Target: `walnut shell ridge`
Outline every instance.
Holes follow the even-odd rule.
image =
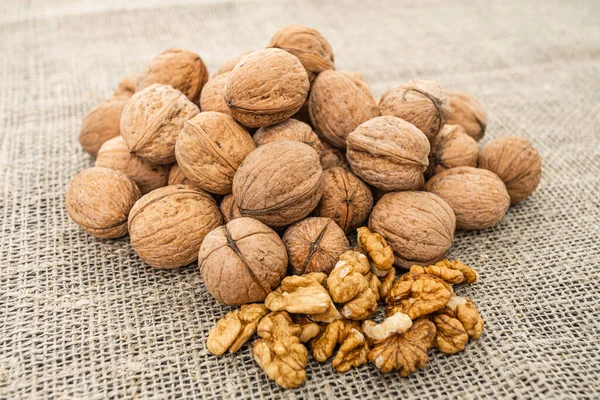
[[[449,205],[441,198],[431,193],[406,191],[408,192],[393,192],[385,194],[374,207],[369,218],[369,229],[381,235],[393,249],[395,257],[394,265],[407,269],[416,264],[425,266],[433,264],[443,257],[452,244],[456,223],[455,215]]]
[[[424,183],[424,173],[429,163],[430,146],[427,137],[413,125],[399,118],[391,116],[380,116],[372,119],[360,125],[347,136],[347,159],[353,171],[368,184],[387,191],[421,189]]]
[[[226,84],[229,78],[230,72],[226,72],[215,76],[210,79],[203,88],[200,97],[200,107],[201,111],[214,111],[224,113],[230,115],[231,112],[224,99],[223,96]]]
[[[168,185],[194,185],[185,175],[177,163],[171,165],[169,173],[168,181]]]
[[[131,209],[140,197],[141,193],[135,183],[121,172],[106,168],[94,167],[82,171],[73,178],[66,193],[65,199],[67,212],[71,218],[88,233],[99,238],[117,238],[127,234],[127,218]]]
[[[450,114],[446,122],[448,124],[459,125],[463,126],[468,134],[477,141],[484,136],[487,125],[487,114],[484,107],[477,98],[467,93],[459,91],[445,91],[450,103]]]
[[[253,136],[253,138],[257,146],[261,146],[268,143],[279,140],[291,140],[304,143],[312,147],[317,153],[321,153],[323,149],[322,143],[309,125],[305,123],[292,118],[290,118],[273,126],[259,128]]]
[[[267,295],[279,285],[286,272],[288,261],[286,248],[276,232],[257,220],[242,217],[231,221],[226,225],[218,227],[206,235],[199,252],[198,261],[205,285],[209,292],[217,301],[232,305],[236,305],[263,301]]]
[[[100,103],[91,110],[84,116],[80,132],[79,141],[84,150],[94,157],[96,157],[97,153],[100,148],[106,141],[120,135],[120,123],[123,110],[129,98],[125,96],[115,96]]]
[[[442,171],[452,168],[462,166],[466,166],[477,167],[479,156],[479,149],[476,141],[469,135],[468,135],[463,127],[459,125],[452,125],[446,124],[434,139],[431,146],[430,163],[428,170],[428,175],[431,176]]]
[[[201,243],[207,234],[222,223],[222,217],[214,199],[207,193],[193,186],[187,185],[174,185],[160,188],[142,197],[131,210],[128,221],[131,243],[135,251],[144,262],[156,268],[171,269],[188,265],[196,260]]]
[[[291,224],[303,218],[312,212],[320,200],[323,189],[322,185],[323,173],[319,161],[319,155],[308,145],[294,141],[283,140],[267,144],[259,147],[248,155],[235,174],[233,182],[233,197],[242,215],[255,218],[272,227],[279,227]]]

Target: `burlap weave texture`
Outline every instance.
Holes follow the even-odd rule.
[[[122,7],[104,2],[66,0],[17,2],[5,0],[0,3],[0,399],[327,398],[594,398],[600,393],[600,239],[600,8],[596,1],[514,0],[495,2],[316,0],[213,2],[135,0]],[[208,353],[204,343],[210,328],[229,308],[218,305],[205,290],[197,265],[175,271],[157,271],[140,262],[126,239],[101,241],[90,237],[67,218],[63,197],[70,178],[93,163],[76,142],[82,116],[97,102],[109,96],[120,78],[139,69],[145,62],[167,47],[183,47],[199,52],[213,73],[223,61],[244,51],[263,47],[277,28],[294,21],[318,28],[332,43],[338,68],[362,72],[378,97],[390,87],[412,78],[435,79],[445,88],[459,88],[479,96],[489,112],[488,132],[482,143],[508,133],[527,137],[544,156],[543,180],[535,195],[509,211],[500,225],[482,232],[458,233],[448,256],[462,260],[480,270],[480,283],[457,291],[473,299],[487,322],[483,337],[457,356],[433,352],[426,368],[407,379],[381,374],[371,365],[341,375],[331,371],[330,365],[309,361],[307,382],[300,389],[284,391],[266,378],[245,347],[239,354],[217,358]]]

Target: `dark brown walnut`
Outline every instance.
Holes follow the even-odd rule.
[[[263,301],[270,292],[279,286],[281,280],[285,275],[288,262],[286,248],[277,233],[259,221],[249,218],[237,218],[209,233],[204,240],[200,249],[198,261],[204,282],[210,294],[218,301],[231,305],[235,305]]]
[[[225,88],[224,99],[231,111],[232,116],[243,125],[249,127],[262,127],[276,124],[294,115],[302,106],[307,97],[310,85],[306,71],[298,59],[289,53],[283,50],[271,48],[257,51],[244,58],[232,71]]]
[[[233,197],[242,215],[255,218],[272,227],[281,227],[297,222],[312,212],[320,200],[323,189],[322,185],[323,173],[319,161],[319,155],[309,146],[301,142],[283,140],[267,144],[258,148],[249,154],[236,172],[233,182]]]
[[[197,53],[181,49],[170,49],[165,51],[150,61],[138,75],[136,81],[136,92],[144,89],[156,83],[168,85],[182,92],[193,102],[198,104],[199,97],[202,89],[208,80],[208,71],[203,61]]]
[[[126,142],[130,152],[155,164],[170,164],[175,162],[175,143],[179,134],[183,128],[184,123],[199,113],[199,108],[179,91],[167,85],[155,84],[135,93],[129,100],[124,108],[120,123],[121,133]]]
[[[203,88],[200,97],[200,107],[201,111],[212,111],[224,113],[230,115],[231,113],[223,97],[225,86],[229,78],[230,72],[226,72],[215,76],[210,79]]]
[[[314,211],[315,216],[330,218],[343,229],[346,234],[350,234],[367,219],[372,208],[373,204],[373,197],[368,186],[355,175],[351,172],[339,167],[334,167],[324,171],[323,176],[323,194],[320,201]]]
[[[379,115],[379,111],[373,98],[365,93],[364,89],[355,84],[351,79],[341,72],[332,70],[326,70],[318,75],[312,86],[309,98],[309,113],[313,125],[320,138],[334,146],[340,148],[346,148],[346,136],[364,122]]]
[[[326,142],[322,142],[323,149],[320,154],[320,162],[322,166],[323,170],[336,167],[341,167],[345,169],[350,169],[346,159],[345,154],[341,150],[337,148],[332,146]]]
[[[429,163],[428,157],[430,150],[429,140],[421,131],[411,124],[399,118],[391,116],[382,116],[371,119],[360,125],[347,136],[347,155],[348,161],[354,173],[372,186],[388,191],[421,189],[424,183],[424,173]]]
[[[137,74],[131,74],[122,79],[119,83],[117,88],[113,91],[113,96],[121,96],[130,97],[136,92],[135,85],[135,81],[137,77]]]
[[[492,227],[503,218],[510,205],[510,198],[505,185],[499,177],[488,170],[470,167],[458,167],[438,173],[427,182],[425,190],[442,198],[452,209],[456,217],[456,229],[471,230],[486,229]]]
[[[381,235],[393,249],[395,257],[394,265],[407,269],[415,264],[428,266],[441,259],[452,244],[456,222],[455,216],[449,205],[439,197],[425,192],[393,192],[384,195],[374,206],[369,219],[369,229]]]
[[[467,93],[459,91],[445,91],[450,103],[451,111],[446,123],[456,125],[461,125],[471,137],[478,141],[484,136],[487,124],[487,115],[484,107],[475,97]]]
[[[232,194],[227,194],[223,199],[220,204],[220,209],[224,219],[225,223],[229,223],[231,220],[242,217],[237,206],[234,201]]]
[[[311,82],[312,82],[317,74],[325,70],[334,69],[334,56],[332,48],[328,41],[316,30],[305,26],[294,24],[290,24],[278,30],[271,39],[267,47],[272,48],[278,48],[286,51],[297,57],[305,68]]]
[[[255,144],[248,132],[230,116],[222,113],[207,111],[199,114],[185,123],[184,127],[177,140],[175,150],[177,162],[187,178],[199,187],[212,193],[221,194],[226,194],[230,193],[235,172],[248,154],[255,149]]]
[[[103,144],[110,139],[119,136],[120,132],[120,127],[121,115],[128,100],[127,96],[115,96],[97,105],[84,116],[79,137],[79,141],[84,150],[94,157],[96,157],[98,151]]]
[[[537,187],[541,179],[542,169],[542,159],[540,154],[527,139],[515,136],[503,136],[489,143],[483,147],[480,160],[480,167],[488,170],[496,174],[505,184],[512,204],[516,204],[523,200],[533,193]]]
[[[145,160],[130,153],[124,140],[120,135],[109,140],[103,144],[99,151],[95,162],[95,166],[109,168],[122,172],[135,182],[143,194],[148,193],[153,190],[167,185],[169,170],[169,166],[153,164]]]
[[[338,260],[339,256],[349,248],[349,243],[343,230],[332,220],[328,218],[323,218],[314,217],[304,219],[288,227],[282,238],[287,249],[289,262],[293,273],[297,275],[313,272],[321,272],[329,274]]]
[[[310,126],[305,123],[292,118],[290,118],[278,124],[258,129],[253,138],[257,146],[261,146],[265,144],[280,140],[291,140],[304,143],[312,147],[319,155],[323,150],[323,146],[321,142]]]
[[[216,73],[214,73],[213,78],[219,75],[224,73],[231,72],[237,64],[243,60],[246,56],[254,52],[255,51],[247,51],[226,61],[225,61]]]
[[[67,191],[65,200],[67,212],[71,218],[88,233],[99,238],[117,238],[127,234],[127,217],[135,202],[140,198],[141,194],[134,182],[121,172],[106,168],[94,167],[85,170],[76,175],[71,182]]]
[[[177,163],[173,163],[171,167],[169,173],[168,181],[168,185],[179,185],[183,184],[190,185],[194,184],[186,177],[181,169]]]
[[[431,81],[419,80],[411,80],[397,87],[391,89],[382,96],[379,105],[382,115],[388,115],[398,117],[412,124],[422,131],[431,142],[435,137],[444,125],[450,113],[450,103],[447,97],[439,85]]]
[[[466,166],[477,167],[479,156],[479,149],[476,141],[470,136],[466,132],[462,126],[446,124],[432,142],[429,167],[426,175],[431,176],[442,171],[455,167]]]
[[[128,222],[131,244],[138,255],[146,263],[156,268],[169,269],[181,267],[194,262],[197,258],[201,243],[207,234],[222,223],[222,218],[215,201],[209,194],[193,186],[187,185],[174,185],[157,189],[144,196],[137,202],[130,212]]]

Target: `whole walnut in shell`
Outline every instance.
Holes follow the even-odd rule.
[[[541,179],[542,169],[542,159],[540,154],[527,139],[515,136],[503,136],[489,143],[483,147],[480,159],[480,167],[488,170],[496,174],[505,184],[512,204],[516,204],[528,197],[537,187]]]
[[[224,73],[231,72],[237,64],[243,60],[246,56],[254,52],[255,51],[247,51],[243,53],[228,60],[224,62],[217,72],[214,73],[213,78],[217,76]]]
[[[320,137],[334,146],[340,148],[346,148],[346,136],[364,122],[379,115],[379,110],[372,96],[368,96],[364,89],[358,86],[342,72],[331,70],[326,70],[318,75],[312,86],[309,98],[309,112],[312,123]]]
[[[477,167],[479,156],[479,149],[475,140],[467,134],[463,127],[456,125],[452,125],[446,124],[435,138],[432,143],[430,158],[430,164],[427,172],[429,176],[451,168],[462,166],[466,166]]]
[[[291,140],[304,143],[312,147],[319,155],[323,149],[322,143],[309,125],[305,123],[292,118],[290,118],[278,124],[258,129],[253,138],[257,146],[261,146],[265,144],[280,140]]]
[[[450,113],[450,103],[447,97],[439,85],[431,81],[419,80],[411,80],[397,87],[391,89],[382,96],[379,105],[382,115],[390,115],[403,119],[412,124],[422,131],[431,142],[444,125]]]
[[[451,111],[446,123],[450,124],[463,126],[468,134],[476,140],[480,140],[484,135],[487,124],[487,115],[484,107],[473,95],[459,91],[445,91],[450,103]]]
[[[340,71],[349,78],[367,95],[371,97],[376,101],[364,77],[360,72],[348,71]]]
[[[233,197],[242,215],[255,218],[272,227],[279,227],[291,224],[303,218],[312,212],[320,200],[323,189],[322,185],[323,173],[319,161],[319,155],[309,146],[303,143],[292,141],[283,140],[267,144],[259,147],[248,155],[235,174],[233,181]]]
[[[428,266],[441,259],[452,244],[456,222],[455,216],[449,205],[439,197],[430,193],[422,192],[391,192],[383,196],[374,207],[369,218],[369,229],[381,235],[393,249],[395,257],[394,265],[407,269],[415,264]]]
[[[137,77],[137,74],[133,74],[127,76],[120,81],[117,88],[113,91],[113,96],[121,96],[130,97],[136,92],[135,85],[135,81]]]
[[[199,108],[179,91],[167,85],[154,84],[136,93],[130,98],[125,107],[121,119],[121,133],[131,153],[157,164],[172,164],[175,160],[175,142],[185,122],[199,113]]]
[[[197,104],[202,88],[208,80],[208,70],[199,55],[193,52],[181,49],[170,49],[165,51],[150,61],[139,74],[136,79],[136,92],[144,89],[156,83],[168,85],[182,92],[193,102]]]
[[[238,167],[249,153],[255,149],[255,144],[248,132],[230,116],[222,113],[207,111],[199,114],[185,123],[184,127],[177,140],[175,149],[177,162],[187,178],[191,180],[195,185],[211,193],[224,194],[230,193],[234,175]]]
[[[94,157],[96,157],[98,151],[103,144],[110,139],[119,136],[120,132],[120,123],[123,110],[128,100],[127,96],[116,96],[104,101],[96,106],[84,116],[79,137],[79,141],[84,150]]]
[[[127,219],[129,212],[141,195],[140,191],[133,181],[121,172],[106,168],[94,167],[85,170],[76,175],[71,182],[67,191],[65,200],[67,212],[71,218],[87,232],[92,235],[99,238],[117,238],[127,234]]]
[[[171,165],[168,178],[168,185],[180,185],[184,184],[189,185],[193,185],[193,183],[186,177],[181,169],[177,163]]]
[[[345,155],[341,150],[337,148],[332,146],[326,142],[322,142],[323,149],[320,154],[320,160],[323,170],[336,167],[341,167],[345,169],[350,169],[346,159]]]
[[[350,234],[367,219],[372,208],[373,204],[373,197],[371,191],[367,185],[351,172],[339,167],[334,167],[324,171],[323,176],[323,194],[320,201],[314,211],[314,215],[321,217],[325,217],[330,218],[342,228],[346,234]]]
[[[428,158],[430,147],[427,138],[421,131],[411,124],[399,118],[388,116],[380,116],[372,119],[358,126],[347,138],[347,157],[352,170],[368,184],[384,190],[409,190],[420,189],[424,183],[424,174],[429,162]]]
[[[344,232],[333,220],[326,218],[312,217],[300,221],[287,228],[282,238],[288,252],[288,256],[293,274],[300,275],[312,272],[321,272],[328,274],[333,268],[338,260],[339,256],[349,248],[349,243]]]
[[[103,144],[99,151],[95,162],[95,166],[109,168],[122,172],[136,183],[143,195],[155,189],[167,185],[169,170],[169,166],[153,164],[145,160],[130,153],[124,140],[120,135],[109,140]]]
[[[199,252],[199,264],[204,282],[210,294],[217,300],[226,304],[233,305],[263,301],[267,295],[279,285],[281,280],[285,275],[288,262],[286,248],[277,233],[259,221],[249,218],[238,218],[212,231],[205,237]]]
[[[220,209],[224,219],[225,223],[227,223],[234,219],[242,217],[236,204],[233,198],[233,194],[227,194],[223,199],[220,204]]]
[[[458,229],[469,230],[487,229],[500,221],[506,213],[510,204],[510,197],[502,180],[496,175],[488,170],[470,167],[458,167],[441,172],[430,179],[425,186],[425,190],[435,194],[443,199],[452,209],[456,217],[456,225]]]
[[[143,196],[134,206],[130,212],[128,222],[131,244],[136,252],[144,262],[156,268],[169,269],[176,268],[190,264],[197,259],[200,246],[204,238],[209,232],[222,223],[222,218],[215,201],[209,194],[193,186],[187,185],[174,185],[157,189]]]
[[[248,127],[257,127],[273,125],[293,116],[302,106],[307,97],[310,85],[306,71],[298,59],[286,51],[272,48],[257,51],[245,57],[232,71],[225,88],[224,99],[231,111],[232,116],[242,124]]]
[[[334,56],[332,48],[328,41],[317,30],[304,26],[296,24],[292,24],[279,29],[274,35],[267,46],[269,48],[278,48],[286,51],[297,57],[305,68],[311,82],[317,74],[325,70],[334,69]]]
[[[203,88],[200,97],[200,107],[201,111],[215,111],[231,115],[231,113],[229,108],[225,102],[223,95],[225,87],[230,75],[230,72],[226,72],[215,76],[210,79]]]

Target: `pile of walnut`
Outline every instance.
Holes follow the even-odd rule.
[[[261,321],[255,354],[263,368],[287,387],[301,381],[307,354],[303,343],[329,323],[314,343],[315,359],[328,359],[338,341],[343,345],[332,363],[340,371],[369,358],[384,371],[397,367],[403,375],[422,365],[433,342],[444,351],[458,349],[479,332],[464,320],[474,309],[469,301],[454,297],[449,283],[459,283],[471,270],[456,272],[457,263],[436,264],[452,246],[456,229],[479,230],[490,228],[502,220],[510,205],[521,202],[535,190],[541,178],[542,157],[527,139],[505,135],[486,144],[480,152],[477,141],[485,135],[487,112],[474,96],[458,91],[444,91],[436,82],[413,79],[390,89],[377,102],[360,73],[336,70],[332,46],[317,30],[292,24],[277,31],[265,49],[243,54],[226,62],[211,78],[200,55],[183,49],[166,50],[121,82],[111,98],[97,105],[84,118],[79,138],[82,148],[95,158],[95,165],[75,175],[65,195],[68,215],[88,233],[99,238],[112,239],[129,235],[131,246],[140,259],[154,268],[175,269],[198,261],[206,289],[218,301],[232,306],[263,302],[274,312]],[[219,325],[227,333],[229,324],[237,326],[233,344],[220,336],[216,341],[237,348],[250,336],[266,312],[262,305],[244,306]],[[371,253],[371,266],[361,254],[350,252],[349,236],[362,226],[381,235],[380,245],[387,249],[383,263],[378,252]],[[385,297],[390,310],[403,312],[381,324],[350,322],[367,319]],[[412,270],[393,285],[395,267]],[[413,345],[405,356],[396,350]]]

